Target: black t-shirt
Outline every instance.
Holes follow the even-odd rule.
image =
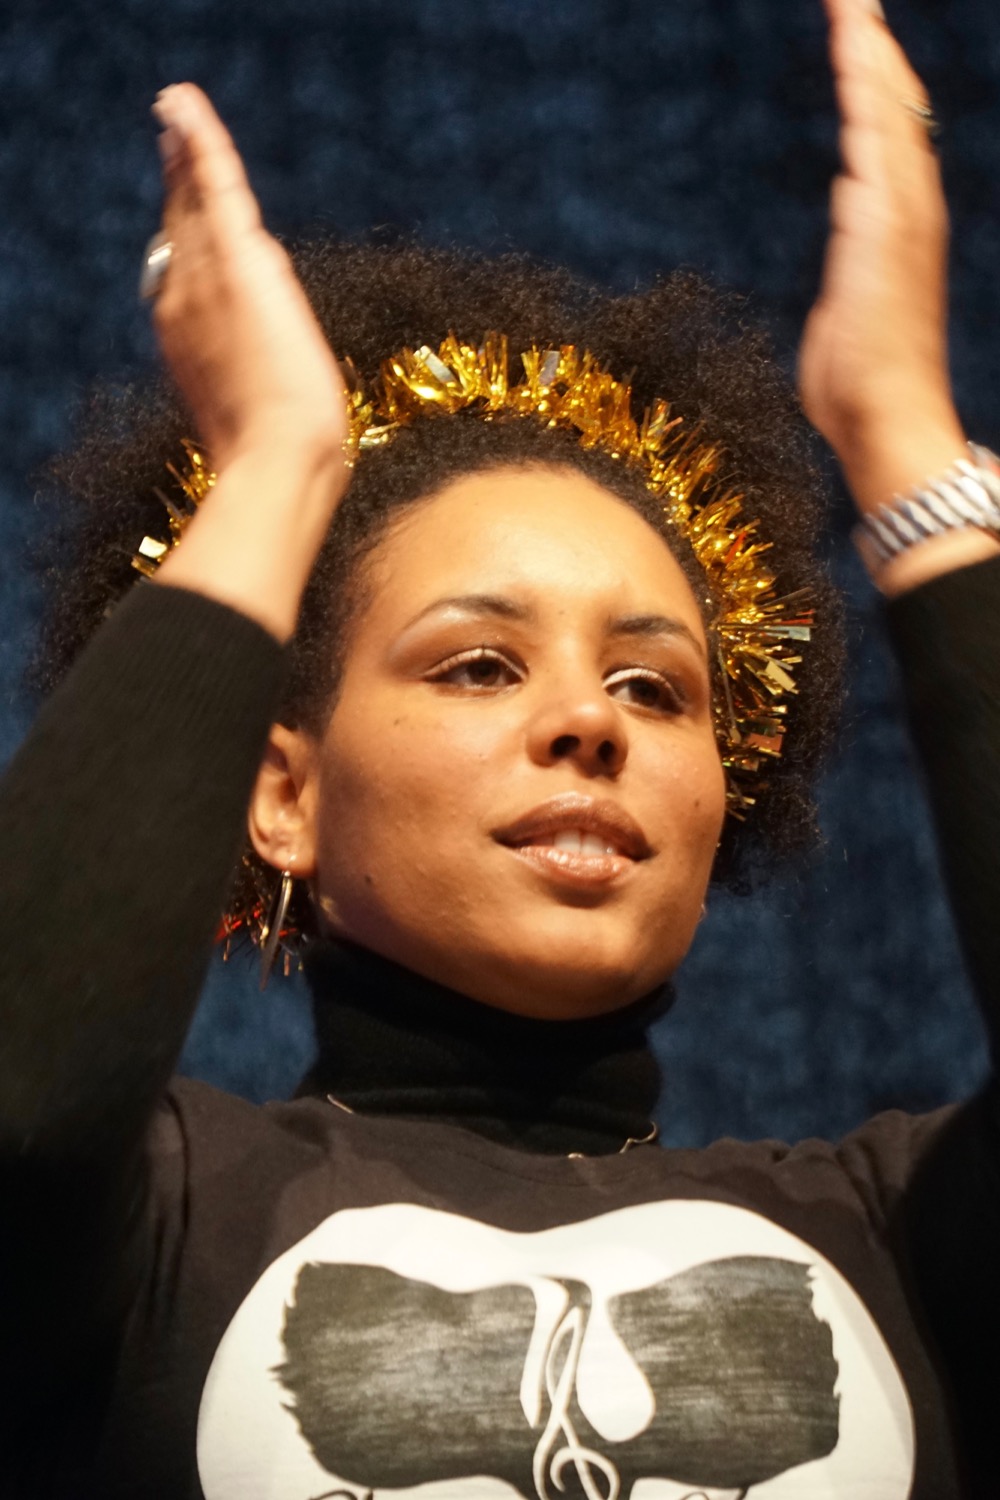
[[[965,1107],[924,1117],[884,1114],[837,1145],[721,1142],[698,1152],[619,1144],[641,1135],[650,1084],[641,1009],[604,1024],[569,1023],[561,1053],[545,1024],[496,1016],[357,950],[318,951],[310,978],[330,1028],[305,1098],[261,1108],[171,1076],[199,989],[281,674],[281,649],[250,620],[191,593],[144,585],[113,615],[45,710],[6,776],[0,801],[0,920],[6,922],[0,1100],[5,1186],[0,1285],[6,1341],[4,1467],[11,1494],[280,1500],[430,1487],[441,1496],[616,1497],[652,1482],[649,1495],[941,1500],[995,1489],[994,1264],[1000,1239],[1000,1122],[994,1089]],[[953,573],[893,603],[889,611],[967,959],[990,1025],[996,1022],[1000,807],[993,771],[1000,739],[999,563]],[[538,1039],[536,1073],[518,1082],[526,1028]]]

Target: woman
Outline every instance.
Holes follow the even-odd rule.
[[[996,1090],[956,1113],[880,1117],[839,1145],[722,1142],[701,1153],[656,1150],[647,1123],[658,1083],[642,1036],[694,934],[710,875],[739,852],[727,805],[766,829],[768,799],[801,834],[796,776],[816,747],[796,748],[788,681],[812,616],[783,604],[757,667],[781,692],[728,702],[729,665],[746,667],[735,614],[722,630],[708,586],[721,569],[730,602],[761,575],[754,533],[732,527],[713,563],[683,498],[719,476],[716,450],[679,448],[655,425],[614,428],[621,391],[575,351],[529,348],[509,389],[500,353],[455,343],[397,359],[373,416],[365,389],[347,403],[339,367],[283,254],[264,231],[233,147],[203,95],[184,85],[160,96],[169,253],[155,308],[163,350],[218,477],[181,539],[100,631],[40,718],[4,783],[5,903],[13,941],[4,978],[5,1324],[11,1332],[8,1467],[17,1494],[353,1496],[426,1484],[451,1493],[616,1496],[652,1480],[661,1496],[985,1495],[995,1468],[986,1355],[998,1211]],[[863,513],[952,468],[966,444],[951,401],[944,349],[944,209],[915,79],[881,21],[857,0],[830,0],[845,151],[823,288],[803,341],[799,378],[805,411],[835,449]],[[971,967],[986,1006],[992,1003],[994,671],[989,618],[997,570],[992,514],[950,515],[945,491],[930,539],[906,509],[869,543],[899,647]],[[306,961],[320,1024],[320,1057],[298,1100],[260,1110],[170,1076],[195,1002],[248,804],[254,856],[308,895]],[[345,437],[383,442],[391,497],[362,453],[349,492]],[[578,405],[547,426],[570,395],[588,399],[606,440],[590,448]],[[327,614],[281,675],[304,597],[303,617]],[[980,452],[966,497],[991,497],[995,483]],[[270,945],[289,920],[282,901],[266,917]],[[351,564],[335,592],[323,585],[342,554]]]

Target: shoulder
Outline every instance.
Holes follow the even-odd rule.
[[[152,1123],[148,1145],[154,1166],[164,1168],[171,1161],[182,1160],[186,1171],[227,1172],[251,1160],[262,1171],[268,1163],[287,1169],[325,1150],[332,1126],[336,1124],[333,1111],[321,1100],[310,1098],[288,1102],[275,1101],[259,1105],[195,1079],[175,1076],[161,1095]]]

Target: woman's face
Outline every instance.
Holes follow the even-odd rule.
[[[705,634],[692,589],[665,543],[634,510],[571,468],[512,467],[463,477],[405,515],[373,555],[371,600],[353,631],[337,704],[299,788],[304,818],[296,872],[313,876],[313,891],[331,930],[472,997],[512,1011],[546,1017],[584,1016],[627,1005],[671,974],[689,948],[700,914],[724,815],[724,778],[713,730]]]

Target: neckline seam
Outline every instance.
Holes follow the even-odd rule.
[[[457,1123],[381,1115],[367,1115],[330,1109],[323,1097],[313,1095],[313,1101],[323,1105],[336,1133],[350,1134],[365,1144],[376,1135],[393,1135],[393,1125],[403,1124],[409,1129],[443,1134],[444,1138],[428,1143],[427,1148],[450,1162],[462,1158],[491,1167],[501,1175],[515,1181],[531,1178],[546,1180],[565,1174],[566,1170],[604,1173],[609,1163],[616,1178],[635,1175],[650,1161],[664,1161],[671,1150],[660,1138],[644,1144],[651,1149],[635,1148],[623,1153],[615,1149],[597,1154],[531,1151],[491,1139]],[[594,1185],[582,1177],[577,1181],[568,1180],[567,1186],[588,1189]],[[374,1127],[370,1132],[363,1128],[365,1122]],[[459,1137],[458,1141],[447,1140],[453,1134]]]

